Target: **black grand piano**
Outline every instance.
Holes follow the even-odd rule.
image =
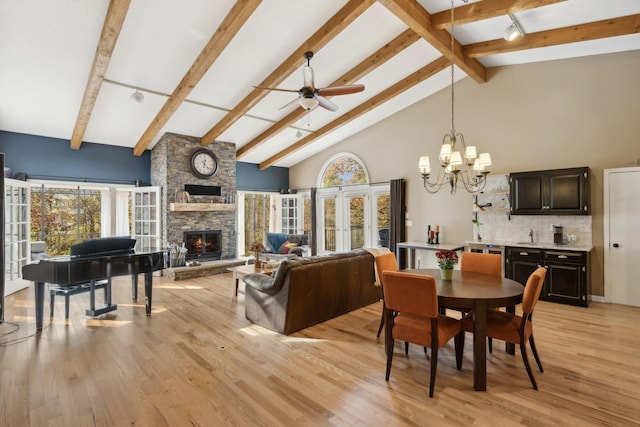
[[[72,246],[69,256],[62,256],[41,260],[35,263],[25,265],[22,270],[24,279],[34,281],[35,287],[36,327],[39,331],[43,326],[43,312],[45,283],[50,283],[59,286],[74,286],[84,283],[90,283],[92,287],[91,292],[91,307],[86,314],[96,316],[118,309],[116,305],[111,303],[111,278],[115,276],[131,275],[132,279],[132,300],[137,301],[137,280],[138,274],[144,274],[145,282],[145,292],[146,314],[150,316],[152,304],[152,294],[153,272],[165,268],[167,258],[166,251],[160,249],[142,250],[133,250],[137,240],[123,237],[111,237],[107,238],[91,239]],[[95,291],[93,287],[96,281],[107,279],[106,292],[106,305],[99,307],[95,307]]]

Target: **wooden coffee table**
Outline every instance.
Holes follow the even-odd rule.
[[[231,267],[228,267],[226,271],[233,272],[233,276],[235,281],[235,296],[239,295],[238,294],[239,280],[247,274],[258,273],[266,274],[272,276],[277,269],[277,267],[273,268],[261,269],[257,270],[253,264],[248,265],[244,265]]]

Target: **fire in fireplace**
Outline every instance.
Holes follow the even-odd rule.
[[[184,238],[185,246],[187,250],[186,259],[220,259],[221,255],[222,241],[222,230],[199,230],[195,231],[184,231]]]

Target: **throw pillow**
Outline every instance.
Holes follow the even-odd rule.
[[[288,254],[290,248],[287,246],[289,243],[290,242],[286,241],[279,247],[278,252],[280,254]]]

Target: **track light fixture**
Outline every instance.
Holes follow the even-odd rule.
[[[508,41],[512,41],[519,37],[524,36],[524,33],[516,19],[513,14],[508,14],[511,21],[511,24],[507,28],[504,35],[504,39]]]

